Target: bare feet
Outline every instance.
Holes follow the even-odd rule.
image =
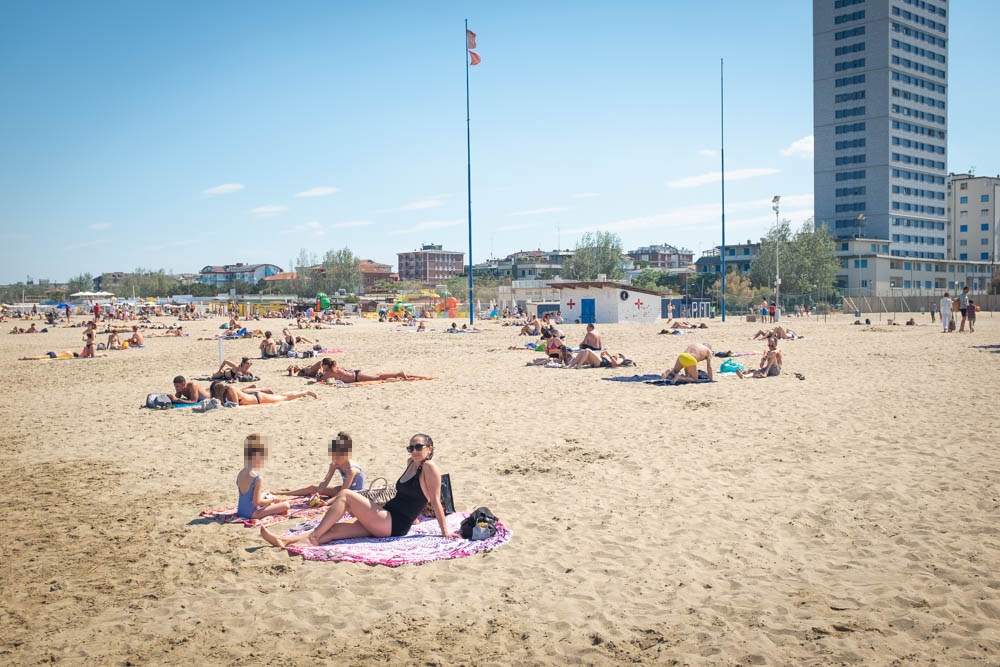
[[[273,546],[284,549],[287,545],[283,539],[267,530],[265,526],[260,527],[260,534],[263,539]]]
[[[739,369],[737,368],[735,372],[738,377],[738,378],[742,379],[745,377],[744,376],[743,372]]]
[[[306,390],[305,395],[309,396],[315,399],[318,399],[318,396],[316,392],[312,391],[307,391]]]

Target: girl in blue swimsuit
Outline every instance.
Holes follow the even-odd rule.
[[[267,460],[268,453],[265,439],[256,432],[246,438],[244,445],[245,466],[237,476],[238,499],[237,514],[242,519],[259,519],[271,515],[288,513],[291,504],[281,498],[275,498],[263,490],[262,476],[259,471]]]
[[[354,491],[343,489],[334,498],[325,516],[313,531],[286,537],[275,535],[262,526],[261,535],[268,543],[281,548],[293,545],[306,546],[317,546],[336,540],[363,537],[393,537],[405,535],[427,504],[429,498],[443,536],[455,538],[460,536],[448,530],[440,497],[441,473],[432,461],[434,446],[430,436],[423,434],[412,435],[407,448],[410,458],[396,485],[397,495],[383,507]],[[349,512],[350,518],[340,521]]]

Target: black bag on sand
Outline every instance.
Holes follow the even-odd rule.
[[[497,518],[488,507],[479,507],[472,512],[468,517],[463,520],[460,526],[460,533],[463,538],[473,540],[484,540],[494,536],[497,530]]]

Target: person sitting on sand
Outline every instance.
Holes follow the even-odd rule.
[[[589,323],[586,328],[587,332],[579,346],[580,349],[588,349],[599,353],[602,349],[602,340],[600,334],[597,332],[594,323]]]
[[[279,357],[277,341],[273,337],[271,331],[266,331],[264,337],[259,346],[261,352],[262,358],[267,359]]]
[[[533,314],[526,324],[522,326],[519,335],[535,336],[540,335],[540,331],[538,319]]]
[[[346,383],[377,381],[396,379],[407,379],[407,374],[403,371],[386,373],[367,373],[360,370],[348,370],[343,368],[332,358],[327,357],[321,360],[321,370],[316,376],[316,382],[328,382],[337,380]]]
[[[758,378],[775,377],[780,375],[783,359],[781,351],[777,347],[778,339],[772,336],[768,338],[768,347],[764,352],[759,365],[759,368],[748,373],[744,373],[737,368],[736,373],[739,378],[751,377]]]
[[[406,449],[410,457],[406,467],[396,484],[397,495],[383,507],[355,491],[343,489],[334,497],[326,514],[314,530],[300,534],[284,537],[274,534],[262,527],[260,534],[271,545],[282,548],[294,545],[317,546],[336,540],[364,537],[400,537],[406,535],[429,501],[436,517],[443,537],[456,538],[460,537],[448,529],[440,495],[441,473],[432,461],[434,446],[430,436],[422,434],[412,436]],[[348,513],[351,518],[343,519]]]
[[[122,342],[117,331],[112,331],[109,335],[106,345],[106,349],[111,350],[122,350]]]
[[[315,495],[333,497],[344,488],[356,491],[364,491],[364,472],[361,467],[354,464],[350,461],[353,445],[352,439],[349,433],[342,431],[329,443],[328,449],[331,459],[331,463],[323,480],[317,484],[281,493],[285,495],[298,496],[310,496]],[[339,472],[342,481],[340,485],[330,486],[334,474]],[[332,504],[332,499],[324,504]]]
[[[252,378],[251,367],[253,362],[247,357],[242,357],[240,364],[238,365],[228,360],[224,360],[217,371],[210,376],[210,380],[224,380],[232,382],[240,380],[242,378]]]
[[[607,351],[601,351],[600,354],[589,349],[581,349],[566,366],[569,368],[612,368],[620,366],[632,366],[633,362],[620,353],[612,354]]]
[[[688,346],[678,357],[672,369],[663,373],[662,378],[673,384],[693,383],[699,381],[698,363],[702,361],[706,363],[707,376],[710,381],[714,379],[712,365],[713,350],[708,343],[696,343]]]
[[[168,396],[174,404],[194,404],[211,397],[210,392],[192,381],[186,380],[184,376],[178,375],[173,379],[174,393]]]
[[[426,331],[425,321],[420,321],[417,327],[416,332],[422,332]]]
[[[569,363],[572,359],[574,353],[563,343],[565,336],[557,329],[553,328],[552,333],[547,340],[545,351],[548,358],[559,362],[564,365]]]
[[[36,325],[33,321],[28,328],[23,332],[26,333],[31,334],[35,333],[39,333],[39,331]]]
[[[260,470],[268,458],[267,439],[254,432],[246,438],[244,444],[244,457],[245,465],[238,475],[236,480],[238,492],[237,516],[244,519],[258,519],[277,514],[285,514],[292,508],[287,500],[274,497],[263,489],[263,480]]]
[[[219,400],[224,404],[235,404],[241,406],[252,406],[274,404],[306,397],[319,398],[314,391],[305,391],[278,393],[261,388],[249,387],[244,391],[222,381],[214,381],[210,387],[210,396]]]
[[[135,346],[142,347],[144,344],[144,340],[143,335],[138,331],[138,326],[132,325],[132,334],[128,341],[130,346]]]
[[[299,376],[315,378],[322,368],[322,360],[319,360],[310,365],[303,367],[293,364],[288,367],[288,372],[289,376]]]

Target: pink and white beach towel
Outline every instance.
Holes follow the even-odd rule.
[[[200,516],[212,518],[224,523],[241,523],[248,527],[254,527],[270,525],[291,519],[309,519],[323,516],[328,508],[324,504],[314,508],[309,506],[309,497],[299,497],[291,500],[291,508],[289,514],[281,514],[268,516],[260,519],[247,519],[237,516],[237,506],[230,506],[219,508],[211,508],[200,512]]]
[[[432,561],[458,558],[492,550],[509,541],[513,533],[499,520],[496,534],[487,540],[474,541],[460,538],[442,538],[436,518],[425,518],[418,524],[414,525],[406,536],[385,538],[358,538],[341,540],[317,547],[290,546],[287,550],[292,554],[302,556],[304,560],[349,562],[396,567],[406,564],[419,565]],[[458,534],[461,522],[469,513],[454,513],[447,516],[446,524],[451,531]],[[318,520],[301,523],[288,534],[301,533],[318,525]]]

